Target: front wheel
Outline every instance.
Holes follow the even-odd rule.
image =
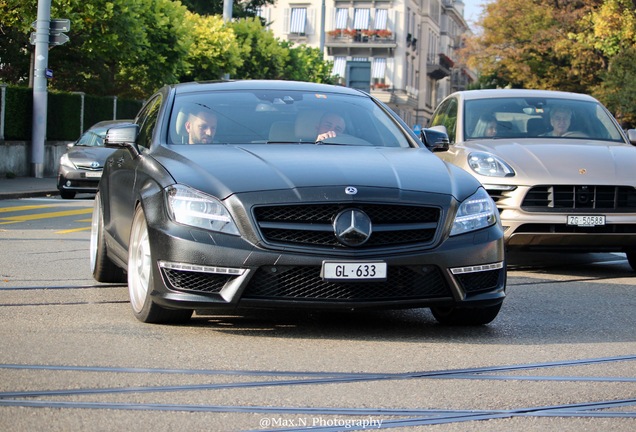
[[[95,196],[92,216],[90,242],[89,249],[90,266],[94,279],[100,282],[115,283],[121,283],[126,282],[126,278],[124,270],[114,264],[108,257],[104,234],[103,210],[99,193]]]
[[[147,224],[143,210],[140,205],[136,210],[133,219],[128,252],[128,286],[131,305],[134,315],[139,320],[146,323],[185,323],[191,318],[193,310],[183,309],[179,310],[167,309],[156,304],[152,299],[151,295],[153,283],[153,261],[150,246]]]
[[[470,308],[452,307],[432,307],[431,311],[436,320],[441,324],[455,326],[474,326],[487,324],[493,321],[498,314],[502,305],[500,302],[499,304],[492,306]]]

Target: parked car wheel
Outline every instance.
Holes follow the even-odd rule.
[[[193,310],[187,309],[174,310],[164,308],[153,302],[150,293],[153,285],[152,266],[152,261],[147,225],[143,209],[139,206],[134,215],[131,232],[128,262],[128,285],[131,305],[135,316],[139,320],[146,323],[180,323],[187,322],[191,317]]]
[[[631,252],[626,252],[626,256],[629,263],[633,270],[636,270],[636,251],[629,251]]]
[[[126,282],[125,272],[121,268],[117,266],[107,257],[106,246],[104,239],[103,220],[103,212],[99,192],[94,200],[94,204],[92,218],[90,242],[90,264],[92,273],[95,279],[100,282],[121,283]]]
[[[444,307],[432,307],[431,311],[436,320],[441,324],[457,326],[474,326],[487,324],[493,321],[497,316],[502,305],[501,303],[491,306],[476,308]]]
[[[61,198],[66,199],[74,199],[76,195],[76,192],[74,191],[69,191],[61,189],[60,190],[60,194]]]

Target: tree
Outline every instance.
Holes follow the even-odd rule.
[[[29,35],[32,30],[31,24],[35,19],[37,12],[34,4],[27,5],[23,0],[0,0],[0,82],[28,85],[32,47],[29,43]]]
[[[255,18],[246,18],[231,23],[230,25],[236,36],[243,64],[237,69],[235,78],[242,79],[285,79],[285,66],[289,62],[290,56],[289,50],[275,37],[272,32],[264,29],[260,21]]]
[[[609,110],[613,112],[615,116],[623,125],[626,129],[636,127],[636,64],[633,62],[636,57],[636,47],[633,46],[615,55],[610,62],[608,70],[602,74],[602,83],[594,89],[594,96],[604,103]]]
[[[193,41],[187,54],[186,61],[189,65],[188,70],[182,77],[181,81],[190,80],[212,80],[219,79],[225,74],[234,75],[243,62],[234,32],[231,27],[225,26],[220,16],[204,16],[189,12],[185,16],[185,26],[190,29],[190,36]]]
[[[486,5],[485,13],[479,22],[484,31],[468,40],[464,53],[470,66],[475,68],[490,81],[486,85],[579,91],[583,91],[598,82],[598,69],[604,67],[604,58],[592,46],[576,43],[572,35],[579,31],[580,20],[601,3],[601,0],[584,1],[560,0],[496,0]]]
[[[275,0],[251,0],[247,1],[233,1],[232,8],[232,18],[253,18],[257,17],[257,12],[260,7],[275,4]],[[191,11],[200,15],[223,15],[224,4],[224,0],[183,0],[182,3]]]
[[[292,43],[289,43],[289,48],[290,58],[288,63],[285,68],[285,78],[289,80],[307,81],[312,82],[334,84],[334,78],[332,74],[333,66],[333,62],[328,61],[324,61],[322,52],[317,48],[312,48],[304,44],[297,47],[293,47]]]

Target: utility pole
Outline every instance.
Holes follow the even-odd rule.
[[[47,79],[46,75],[48,64],[50,13],[51,0],[38,0],[38,6],[35,37],[34,82],[33,89],[33,107],[31,157],[31,168],[32,176],[36,178],[42,178],[44,170],[44,145],[46,136],[47,106],[48,99],[47,86]]]
[[[47,106],[48,102],[47,79],[52,77],[52,73],[48,68],[48,55],[50,46],[56,46],[66,43],[69,39],[65,32],[70,31],[70,21],[66,19],[50,19],[51,0],[38,0],[37,20],[32,25],[36,31],[31,34],[30,41],[35,47],[35,58],[33,64],[33,114],[32,123],[31,166],[32,176],[36,178],[42,178],[44,171],[44,160],[47,119]]]

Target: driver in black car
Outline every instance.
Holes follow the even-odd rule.
[[[336,137],[338,133],[343,133],[346,127],[344,118],[338,114],[332,113],[325,113],[322,117],[317,127],[317,134],[316,142],[322,141],[328,138],[332,138]]]

